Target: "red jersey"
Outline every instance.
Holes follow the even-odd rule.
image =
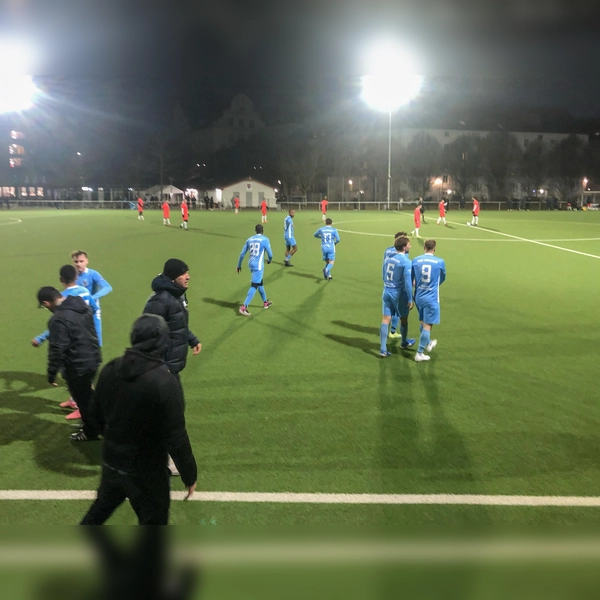
[[[239,198],[237,197],[235,197],[234,201],[234,205],[236,209],[239,209],[240,203]]]
[[[327,213],[328,200],[324,199],[320,202],[322,213],[325,214]]]
[[[478,216],[479,214],[480,204],[478,200],[477,199],[473,199],[473,214],[474,216]]]
[[[416,228],[420,227],[421,221],[421,217],[420,208],[421,207],[417,206],[414,211],[414,221]]]
[[[188,208],[187,203],[183,202],[181,205],[181,211],[183,220],[186,221],[188,220]]]
[[[139,212],[143,211],[144,202],[142,198],[140,196],[137,200],[137,207]]]
[[[444,201],[440,201],[439,206],[439,213],[440,217],[445,217],[446,213]]]
[[[263,200],[261,204],[261,211],[263,215],[266,215],[267,213],[267,202]]]
[[[163,202],[163,203],[161,207],[163,211],[163,217],[166,218],[170,218],[170,206],[167,201]]]

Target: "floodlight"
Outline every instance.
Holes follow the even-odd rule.
[[[38,91],[29,73],[32,73],[35,58],[33,49],[22,40],[0,37],[0,113],[15,112],[25,110],[31,106]]]

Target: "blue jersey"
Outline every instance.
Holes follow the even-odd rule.
[[[87,289],[93,297],[95,301],[108,294],[112,291],[112,288],[108,282],[96,271],[92,269],[86,268],[84,272],[78,274],[76,281],[77,284]]]
[[[292,217],[289,215],[285,218],[284,225],[284,238],[286,239],[290,239],[294,238],[294,225]]]
[[[272,259],[273,255],[269,239],[265,236],[261,234],[256,234],[247,240],[240,254],[237,267],[241,268],[243,260],[247,252],[249,255],[248,267],[253,271],[262,271],[264,268],[264,255],[266,252],[269,263]]]
[[[394,290],[408,297],[408,302],[412,301],[411,263],[411,262],[405,254],[396,252],[396,254],[390,257],[384,259],[382,272],[384,287],[389,290]]]
[[[432,254],[425,254],[415,258],[412,262],[412,276],[415,283],[415,300],[417,304],[424,304],[439,303],[439,286],[445,281],[446,275],[446,269],[444,260]]]
[[[321,228],[315,232],[314,237],[321,239],[322,249],[323,253],[335,251],[335,246],[340,240],[340,236],[336,229],[328,225]]]

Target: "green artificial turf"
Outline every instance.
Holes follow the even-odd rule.
[[[271,212],[264,233],[270,237],[275,256],[265,273],[265,289],[274,306],[264,311],[257,293],[248,319],[237,312],[250,284],[247,265],[239,276],[235,269],[239,252],[259,219],[259,212],[190,212],[190,231],[163,227],[160,211],[146,211],[146,221],[139,222],[135,211],[57,211],[0,212],[1,335],[0,358],[0,489],[94,489],[98,481],[99,444],[71,444],[68,425],[58,404],[67,397],[66,388],[49,389],[45,377],[46,348],[32,349],[29,339],[44,330],[49,313],[36,309],[35,293],[41,285],[58,285],[58,271],[75,248],[88,251],[91,267],[100,271],[115,290],[102,301],[105,361],[119,355],[127,345],[129,331],[150,293],[150,283],[168,257],[178,257],[190,264],[190,326],[204,344],[200,356],[190,358],[182,378],[186,396],[188,429],[199,466],[198,488],[206,491],[568,495],[600,495],[600,408],[597,391],[599,323],[600,212],[481,212],[480,228],[466,227],[470,212],[450,211],[450,227],[437,226],[430,212],[420,234],[438,239],[438,255],[446,259],[447,280],[441,289],[441,324],[432,335],[440,341],[429,363],[414,363],[414,351],[401,351],[397,342],[390,343],[391,358],[378,358],[381,311],[381,258],[397,230],[412,230],[412,213],[331,212],[341,236],[331,282],[322,280],[320,243],[312,234],[321,226],[320,213],[299,211],[295,218],[298,251],[289,270],[283,267],[283,212]],[[542,508],[329,506],[189,503],[173,506],[174,523],[195,523],[215,517],[217,523],[309,523],[389,525],[417,524],[598,523],[599,508],[546,509]],[[54,524],[77,521],[87,502],[0,502],[0,523]],[[135,522],[129,507],[115,515],[115,522]],[[417,313],[409,316],[409,336],[418,337]],[[413,240],[410,256],[421,254],[419,241]],[[559,249],[523,240],[544,240]]]

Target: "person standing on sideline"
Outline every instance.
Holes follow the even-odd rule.
[[[412,261],[412,276],[415,286],[415,300],[419,313],[419,318],[421,325],[421,333],[415,362],[429,361],[431,356],[424,354],[424,350],[430,353],[437,345],[437,340],[431,338],[431,332],[433,325],[440,323],[440,311],[439,286],[446,280],[446,269],[444,260],[435,256],[436,246],[436,240],[426,240],[424,247],[425,253]]]
[[[272,261],[273,255],[269,239],[263,235],[264,227],[260,224],[255,225],[255,234],[247,240],[240,254],[237,265],[237,273],[240,273],[242,269],[242,262],[247,252],[249,252],[249,258],[248,265],[251,272],[251,285],[244,303],[239,309],[240,314],[247,316],[251,315],[248,310],[249,305],[258,289],[258,291],[263,301],[263,308],[268,309],[272,304],[267,297],[263,282],[264,274],[264,254],[267,253],[267,265]]]
[[[209,209],[209,204],[210,200],[208,195],[206,193],[204,197],[204,202],[205,208],[208,212]]]
[[[94,326],[92,311],[82,298],[75,296],[64,297],[55,287],[41,287],[37,295],[39,306],[49,309],[53,314],[48,323],[49,335],[49,345],[47,375],[49,384],[56,386],[56,377],[60,370],[67,384],[71,396],[79,409],[83,423],[81,429],[71,435],[71,440],[78,442],[97,440],[99,433],[90,417],[90,405],[93,392],[92,383],[101,361],[101,354]]]
[[[327,196],[325,196],[320,203],[320,205],[322,213],[322,221],[324,222],[326,221],[326,217],[328,204]]]
[[[414,210],[414,222],[415,228],[411,233],[414,237],[419,237],[419,229],[421,225],[421,212],[420,207],[418,204],[417,206]]]
[[[398,327],[400,320],[399,315],[393,315],[391,319],[390,330],[388,336],[389,339],[397,339],[401,338],[401,334],[396,331]],[[393,245],[385,250],[383,260],[392,256],[395,256],[398,252]],[[397,232],[394,237],[394,240],[402,236],[407,237],[409,236],[406,232]],[[406,254],[408,257],[408,250]]]
[[[169,328],[171,341],[165,356],[165,362],[169,370],[181,385],[180,378],[180,372],[186,367],[188,347],[192,347],[194,356],[200,353],[202,346],[198,339],[189,329],[188,301],[186,295],[190,280],[189,269],[186,263],[178,259],[171,258],[165,262],[163,272],[153,279],[151,286],[153,291],[144,308],[143,313],[161,315],[165,320]]]
[[[294,235],[294,227],[293,220],[295,213],[294,209],[290,209],[284,221],[284,237],[286,248],[286,252],[284,262],[285,267],[292,267],[291,258],[297,251],[296,241]]]
[[[92,408],[92,415],[104,438],[102,453],[102,473],[96,499],[82,520],[80,525],[102,525],[127,498],[137,516],[139,525],[168,525],[170,499],[170,482],[167,468],[168,456],[172,457],[188,492],[186,498],[190,498],[196,488],[197,466],[186,429],[181,388],[175,378],[165,366],[163,358],[170,344],[169,328],[163,317],[145,313],[135,321],[130,337],[131,345],[122,356],[111,361],[101,371],[96,388]]]
[[[399,316],[401,320],[402,343],[401,348],[411,347],[415,341],[406,339],[407,329],[407,318],[413,302],[411,275],[411,263],[405,253],[410,249],[410,241],[407,237],[401,236],[395,239],[394,244],[396,251],[395,255],[385,258],[383,263],[382,274],[384,285],[382,296],[382,322],[380,328],[380,357],[387,357],[392,354],[387,349],[387,340],[390,322],[393,316]]]
[[[443,221],[444,225],[447,226],[446,217],[446,206],[444,200],[439,201],[439,216],[436,224],[438,224],[439,226],[440,221]]]
[[[474,197],[472,198],[473,202],[473,208],[472,213],[473,215],[471,225],[475,225],[474,226],[478,225],[478,220],[480,208],[480,204],[478,200]]]
[[[314,237],[321,239],[323,260],[325,261],[326,265],[322,272],[325,280],[332,280],[331,272],[335,259],[335,246],[339,243],[340,239],[338,231],[332,227],[332,218],[326,218],[326,225],[315,232]]]
[[[189,211],[187,203],[184,201],[182,201],[181,206],[182,222],[179,227],[185,229],[183,230],[188,230],[188,225]]]
[[[425,207],[422,199],[419,199],[419,203],[418,203],[420,211],[421,217],[423,224],[426,224],[425,217]]]
[[[240,202],[238,197],[236,196],[234,199],[234,210],[235,214],[238,214],[240,206]]]
[[[267,218],[267,203],[265,199],[261,202],[261,223],[268,223]]]
[[[144,200],[140,197],[138,197],[137,200],[138,220],[144,221],[144,214],[143,216],[144,208]]]
[[[102,348],[102,328],[100,299],[113,291],[112,287],[102,276],[98,271],[88,268],[89,261],[87,252],[80,250],[72,252],[71,257],[77,273],[76,284],[82,286],[87,289],[91,294],[98,307],[94,315],[97,326],[99,344]]]
[[[163,212],[163,225],[168,226],[170,226],[170,206],[167,200],[164,200],[164,201],[161,207]]]

